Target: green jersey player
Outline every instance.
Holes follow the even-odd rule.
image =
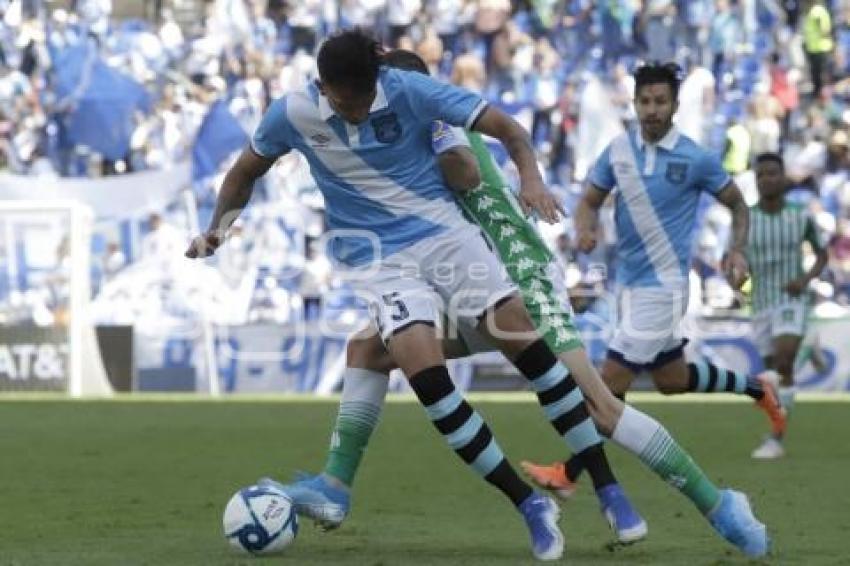
[[[765,152],[756,158],[756,178],[760,199],[750,210],[750,222],[748,242],[746,250],[752,276],[752,301],[754,336],[766,367],[776,371],[780,377],[779,398],[786,412],[792,408],[794,393],[794,362],[806,331],[808,304],[806,291],[808,284],[820,274],[827,262],[827,251],[813,220],[805,207],[786,201],[784,194],[788,184],[781,155]],[[751,455],[758,459],[774,459],[784,456],[783,435],[771,434]],[[803,264],[803,247],[807,242],[817,256],[814,263],[807,271]]]

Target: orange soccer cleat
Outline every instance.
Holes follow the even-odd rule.
[[[786,430],[787,422],[786,412],[779,400],[777,389],[778,377],[775,372],[770,370],[761,373],[756,378],[762,385],[764,396],[759,400],[755,404],[765,411],[771,423],[772,434],[776,438],[782,438]]]
[[[569,480],[566,473],[566,468],[564,462],[558,462],[551,465],[539,465],[523,460],[520,464],[523,470],[537,486],[548,490],[555,494],[558,498],[564,500],[572,496],[577,488],[577,483]]]

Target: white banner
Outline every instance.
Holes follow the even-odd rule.
[[[72,200],[84,203],[93,209],[98,218],[122,219],[140,216],[155,210],[160,210],[175,198],[176,194],[190,182],[191,163],[185,162],[168,169],[147,171],[96,178],[67,178],[47,176],[29,176],[0,173],[0,200],[54,201],[59,200]]]
[[[345,333],[323,333],[314,325],[288,325],[257,324],[217,328],[216,344],[222,392],[308,392],[327,393],[336,390],[344,364]],[[847,338],[850,334],[850,318],[812,319],[804,348],[816,348],[823,364],[819,372],[809,359],[796,370],[796,383],[801,390],[834,391],[850,391],[850,350]],[[691,342],[690,353],[708,358],[718,366],[748,373],[756,373],[762,370],[762,363],[752,338],[750,322],[745,319],[701,319],[689,328]],[[143,336],[136,332],[136,359],[140,368],[150,369],[200,366],[197,332],[171,335]],[[503,387],[491,378],[475,383],[485,369],[493,370],[501,361],[506,366],[497,373],[512,372],[500,355],[494,353],[480,355],[450,364],[450,369],[457,385],[463,389],[507,389],[524,386],[522,379],[506,380]],[[393,389],[406,389],[396,376]],[[198,390],[205,390],[199,379]],[[593,348],[596,337],[587,346]]]

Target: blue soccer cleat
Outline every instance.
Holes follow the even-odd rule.
[[[615,483],[604,487],[597,491],[597,495],[600,501],[602,513],[616,535],[618,543],[630,544],[643,539],[647,536],[648,530],[647,524],[634,508],[620,485]]]
[[[524,519],[531,535],[534,558],[547,561],[560,559],[564,550],[564,537],[558,526],[558,521],[560,514],[560,510],[558,506],[551,498],[535,492],[523,501],[518,508]]]
[[[752,557],[764,557],[769,550],[770,542],[765,525],[754,516],[746,494],[725,488],[721,493],[721,501],[717,508],[709,514],[707,518],[715,530],[726,540],[737,547],[746,555]]]
[[[350,496],[347,490],[332,485],[321,475],[313,475],[301,473],[296,476],[296,481],[290,484],[282,484],[270,478],[263,478],[258,481],[258,485],[271,485],[281,490],[291,498],[295,505],[296,512],[300,515],[310,518],[327,531],[340,527],[350,510]]]

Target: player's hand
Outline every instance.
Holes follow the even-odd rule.
[[[537,212],[542,220],[554,225],[558,220],[558,214],[566,216],[563,207],[556,197],[545,186],[540,179],[522,182],[519,194],[519,201],[525,213],[529,214],[533,211]]]
[[[208,257],[213,255],[218,247],[224,242],[224,231],[208,231],[196,237],[191,241],[189,246],[185,253],[186,257],[191,259]]]
[[[803,278],[797,278],[787,283],[784,290],[789,293],[792,297],[799,297],[804,291],[807,287],[807,281]]]
[[[737,250],[731,250],[724,255],[721,263],[721,267],[726,276],[731,287],[735,290],[739,290],[746,280],[749,274],[749,269],[747,261],[743,253]]]
[[[589,253],[597,246],[597,236],[596,231],[582,231],[577,234],[577,243],[576,243],[578,251],[585,253]]]

